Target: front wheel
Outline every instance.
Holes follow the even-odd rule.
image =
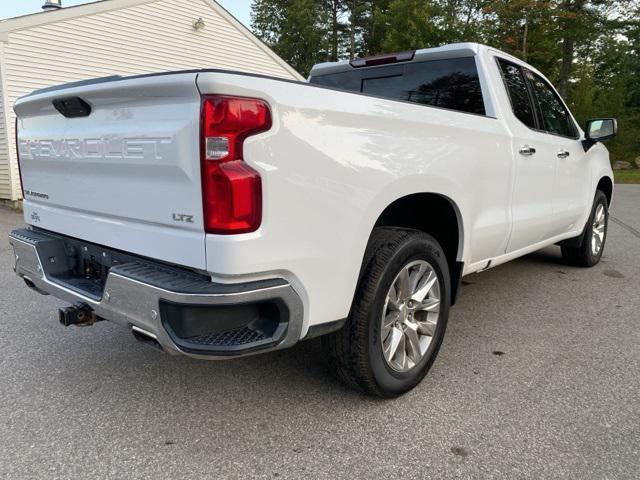
[[[562,246],[561,249],[563,258],[569,263],[575,265],[585,267],[591,267],[598,264],[603,254],[607,235],[609,214],[607,197],[600,189],[596,193],[593,206],[582,237],[581,244],[577,247]]]
[[[362,273],[348,320],[343,329],[323,338],[323,344],[338,375],[348,384],[380,397],[396,397],[412,389],[422,380],[435,360],[445,333],[450,303],[450,283],[448,267],[443,250],[434,238],[420,231],[392,228],[379,228],[374,231],[365,255]]]

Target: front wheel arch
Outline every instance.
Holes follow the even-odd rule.
[[[600,190],[604,193],[607,199],[607,203],[609,207],[611,206],[613,191],[613,182],[610,177],[604,175],[599,181],[596,187],[596,191]]]
[[[575,238],[560,243],[563,258],[571,265],[582,267],[592,267],[598,263],[601,259],[606,241],[608,220],[609,216],[606,194],[601,190],[596,190],[591,210],[582,234]],[[592,250],[592,241],[594,233],[600,236],[600,248],[597,252]],[[603,219],[600,227],[593,221],[598,211]],[[599,234],[596,230],[597,227],[602,229]]]

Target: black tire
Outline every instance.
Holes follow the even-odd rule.
[[[376,228],[373,233],[365,255],[360,278],[348,320],[341,330],[323,337],[323,346],[339,378],[349,386],[362,389],[365,393],[385,398],[396,397],[414,388],[425,376],[435,360],[445,333],[450,303],[450,276],[444,252],[436,240],[431,236],[419,231],[394,228]],[[411,262],[419,260],[428,262],[438,277],[440,288],[440,305],[437,323],[430,343],[421,360],[406,372],[394,371],[384,358],[381,335],[383,311],[388,292],[398,273]]]
[[[595,196],[593,206],[581,238],[580,244],[576,247],[565,245],[561,245],[561,251],[564,260],[571,265],[582,267],[592,267],[599,263],[605,248],[608,228],[608,221],[609,217],[607,196],[601,191],[597,190]],[[596,254],[592,248],[592,230],[597,210],[601,204],[604,208],[604,238],[599,250]]]

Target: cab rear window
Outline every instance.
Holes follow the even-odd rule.
[[[390,99],[404,101],[476,114],[485,115],[485,108],[477,69],[474,57],[436,60],[385,66],[311,77],[310,83],[348,91],[353,91]]]

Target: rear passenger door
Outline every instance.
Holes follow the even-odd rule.
[[[521,66],[504,59],[498,59],[498,64],[511,106],[511,112],[505,112],[512,135],[512,151],[514,156],[515,174],[513,185],[511,209],[512,229],[506,252],[513,252],[550,238],[552,232],[553,206],[557,161],[553,153],[553,147],[546,143],[547,135],[538,130],[539,123],[531,89],[526,78],[526,72]]]

